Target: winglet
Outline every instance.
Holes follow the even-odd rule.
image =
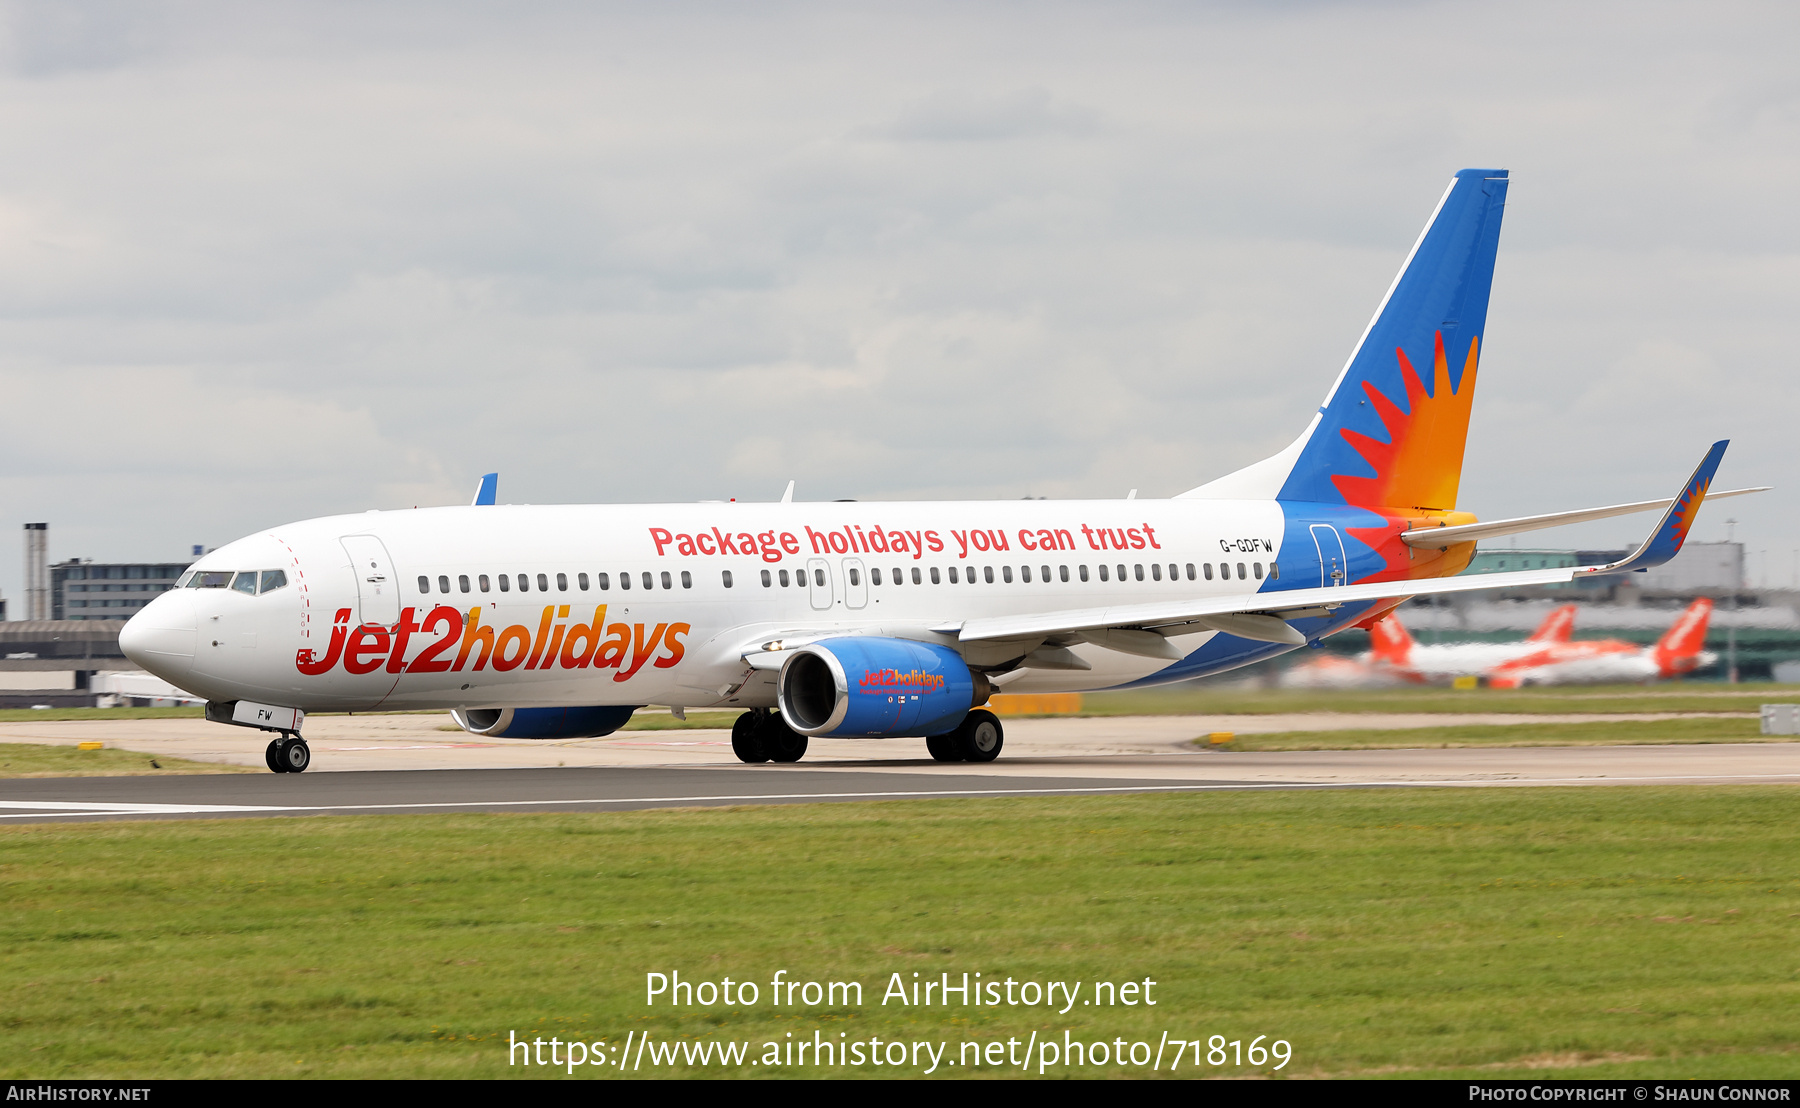
[[[791,504],[795,488],[795,481],[790,479],[780,501],[783,504]]]
[[[471,506],[491,506],[496,503],[497,483],[498,473],[490,473],[482,476]]]
[[[1646,569],[1666,563],[1678,554],[1691,532],[1692,525],[1730,440],[1722,440],[1714,443],[1681,492],[1670,505],[1650,535],[1636,551],[1624,560],[1607,565],[1578,570],[1579,575],[1614,574]]]

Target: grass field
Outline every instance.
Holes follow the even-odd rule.
[[[122,776],[237,773],[260,772],[251,768],[182,759],[109,748],[93,751],[83,751],[72,747],[35,744],[0,743],[0,778]]]
[[[1683,718],[1674,720],[1446,726],[1421,728],[1365,729],[1258,733],[1238,733],[1229,743],[1229,751],[1330,750],[1439,747],[1510,747],[1772,742],[1794,742],[1794,736],[1762,736],[1759,718]],[[1211,747],[1207,734],[1193,739],[1195,746]]]
[[[1276,1037],[1294,1044],[1287,1075],[1791,1077],[1800,1072],[1800,792],[1770,787],[1339,791],[914,802],[606,814],[315,818],[0,827],[0,1070],[6,1077],[505,1077],[507,1032],[619,1043],[629,1034],[764,1042],[823,1035],[961,1041],[1043,1036],[1137,1040]],[[878,1003],[889,974],[969,973],[1026,980],[1156,980],[1156,1007],[903,1009]],[[687,978],[762,981],[762,1004],[735,1008],[645,1008],[645,973],[679,971]],[[773,1008],[767,983],[778,969],[803,979],[862,981],[862,1006]],[[814,1068],[742,1067],[745,1075],[816,1076]],[[1144,1074],[1105,1066],[1051,1074]],[[639,1076],[727,1070],[644,1069]],[[890,1077],[889,1068],[825,1072]]]
[[[1742,685],[1675,683],[1652,686],[1571,686],[1509,690],[1428,688],[1332,691],[1171,688],[1088,694],[1083,699],[1083,715],[1278,714],[1305,712],[1509,713],[1552,714],[1644,712],[1757,712],[1763,703],[1800,701],[1800,686],[1768,684]]]

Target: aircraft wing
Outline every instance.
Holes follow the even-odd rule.
[[[1629,572],[1662,564],[1675,556],[1686,538],[1728,443],[1715,442],[1680,494],[1668,501],[1666,510],[1648,538],[1627,557],[1611,564],[1275,591],[974,619],[934,630],[957,634],[962,641],[1017,639],[1062,634],[1084,635],[1113,629],[1181,634],[1181,629],[1221,631],[1246,638],[1302,645],[1306,637],[1286,623],[1286,619],[1325,615],[1347,603],[1502,588],[1567,583],[1584,577]]]

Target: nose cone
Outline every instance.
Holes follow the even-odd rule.
[[[132,618],[120,632],[120,648],[127,658],[136,665],[174,684],[190,672],[194,658],[197,622],[192,599],[185,590],[172,590],[159,596]]]

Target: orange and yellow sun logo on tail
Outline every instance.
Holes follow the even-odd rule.
[[[1348,503],[1360,506],[1449,511],[1455,507],[1477,373],[1478,339],[1471,339],[1460,379],[1453,388],[1441,331],[1435,334],[1433,385],[1429,393],[1403,350],[1395,349],[1406,392],[1404,409],[1366,379],[1361,385],[1389,435],[1387,443],[1346,427],[1339,433],[1376,472],[1372,477],[1333,475],[1332,482]]]
[[[1677,509],[1670,517],[1666,538],[1678,546],[1684,543],[1690,535],[1693,523],[1709,489],[1711,482],[1708,478],[1692,482],[1679,499]]]

